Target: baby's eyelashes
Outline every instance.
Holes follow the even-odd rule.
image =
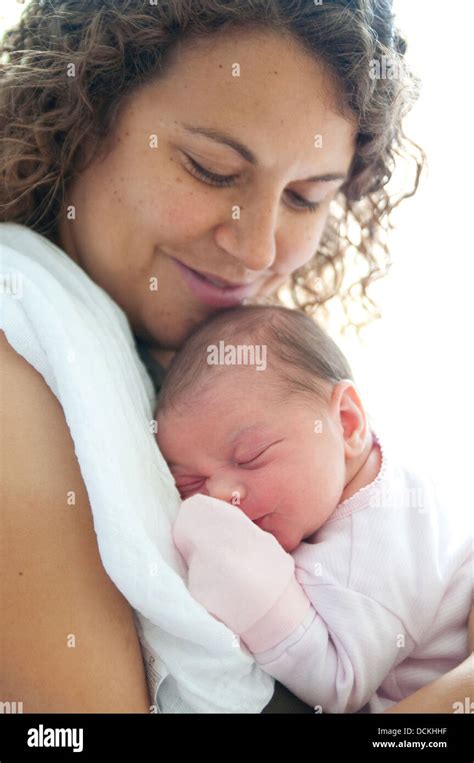
[[[182,498],[189,493],[198,492],[205,482],[205,478],[184,479],[175,478],[175,483],[178,490]]]

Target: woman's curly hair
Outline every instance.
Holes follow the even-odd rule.
[[[125,96],[166,69],[167,57],[177,42],[196,35],[208,35],[230,27],[255,28],[288,32],[313,57],[324,62],[340,86],[343,106],[355,115],[358,125],[356,150],[349,177],[333,202],[326,229],[314,258],[291,275],[286,292],[292,306],[312,315],[334,297],[340,298],[350,325],[360,326],[379,313],[366,288],[389,271],[390,257],[387,241],[393,208],[402,200],[415,193],[425,159],[423,151],[403,134],[402,121],[418,96],[418,81],[405,64],[406,41],[395,26],[391,0],[225,0],[54,0],[31,0],[17,25],[5,33],[2,45],[2,78],[0,86],[0,109],[1,159],[0,220],[25,224],[55,241],[57,220],[64,204],[69,180],[89,162],[102,144]],[[395,199],[387,188],[398,159],[411,159],[414,168],[412,185]],[[365,320],[355,320],[350,308],[357,307]],[[388,76],[376,76],[376,66],[384,66]],[[269,301],[280,302],[280,293]],[[348,283],[347,275],[358,276]]]

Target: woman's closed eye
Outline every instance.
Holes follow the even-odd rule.
[[[219,187],[228,187],[232,185],[238,177],[236,174],[230,175],[221,175],[210,171],[206,169],[185,153],[183,152],[184,155],[190,163],[188,168],[192,175],[196,176],[201,180],[211,185]],[[320,207],[321,202],[310,201],[302,197],[298,194],[292,191],[287,192],[292,200],[300,210],[314,212]]]
[[[238,176],[236,175],[223,175],[212,172],[203,167],[188,155],[183,152],[190,165],[188,165],[188,169],[190,169],[191,173],[208,183],[214,185],[221,187],[230,186]]]

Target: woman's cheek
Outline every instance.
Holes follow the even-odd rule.
[[[329,210],[329,203],[323,202],[318,214],[314,216],[313,224],[308,232],[309,246],[312,252],[311,256],[313,256],[318,247],[328,220]]]
[[[325,228],[328,216],[328,209],[325,205],[317,215],[307,214],[295,215],[294,223],[285,227],[278,235],[278,263],[284,267],[284,273],[289,274],[297,270],[309,262],[314,256]]]
[[[213,205],[206,195],[191,191],[186,191],[179,187],[173,189],[171,193],[163,197],[160,202],[156,204],[156,209],[160,210],[157,222],[161,230],[166,229],[170,232],[170,239],[178,239],[184,243],[203,237],[213,225],[212,215]]]

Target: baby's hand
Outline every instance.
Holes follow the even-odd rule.
[[[279,544],[273,535],[262,530],[249,519],[239,507],[205,495],[196,494],[182,503],[173,527],[173,538],[188,566],[188,587],[191,595],[205,607],[211,614],[224,623],[237,635],[244,633],[269,611],[287,588],[294,575],[294,559]]]

